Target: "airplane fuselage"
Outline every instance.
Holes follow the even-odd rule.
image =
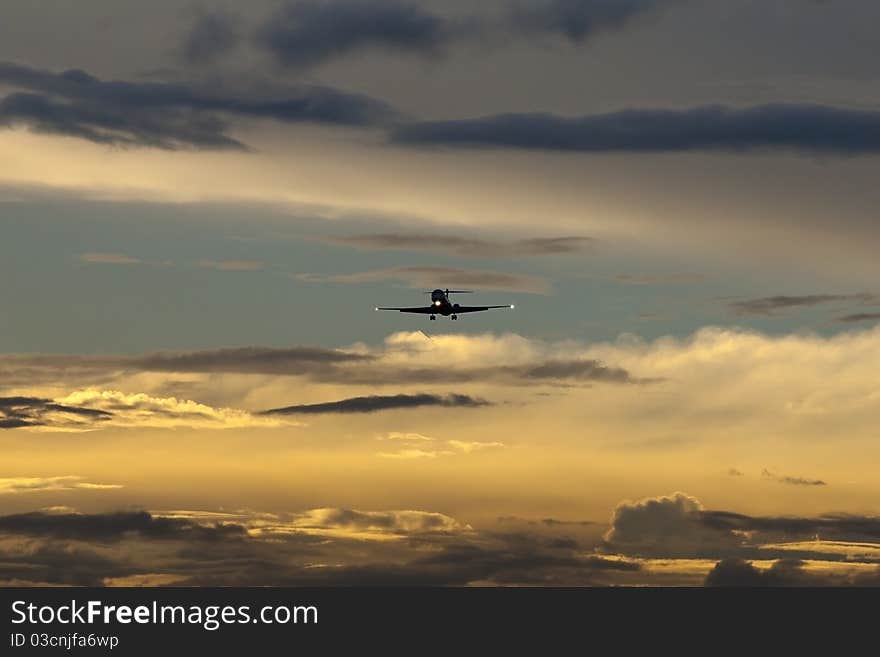
[[[455,314],[459,304],[454,304],[450,302],[447,295],[443,290],[435,289],[431,294],[431,301],[432,305],[436,310],[436,314],[444,316],[449,316]]]

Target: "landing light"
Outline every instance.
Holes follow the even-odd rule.
[[[512,309],[516,308],[515,307],[515,305],[511,304],[510,307]]]

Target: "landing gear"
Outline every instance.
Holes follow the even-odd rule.
[[[436,316],[432,314],[431,316],[430,314],[430,320],[436,320]]]
[[[455,314],[451,315],[451,319],[453,320],[457,320],[458,319],[457,315],[453,315]]]

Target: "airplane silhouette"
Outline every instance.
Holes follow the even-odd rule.
[[[431,305],[424,307],[376,307],[376,311],[387,310],[430,315],[430,320],[436,320],[436,315],[449,316],[453,320],[457,320],[459,314],[478,312],[501,308],[513,309],[515,305],[462,306],[457,303],[452,303],[449,298],[450,294],[470,293],[473,291],[462,290],[436,289],[431,292]]]

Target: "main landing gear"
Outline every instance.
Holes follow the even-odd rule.
[[[436,320],[436,316],[432,314],[431,316],[430,314],[430,320]]]
[[[451,314],[451,318],[452,320],[456,320],[458,319],[457,315],[453,314],[452,316]]]

